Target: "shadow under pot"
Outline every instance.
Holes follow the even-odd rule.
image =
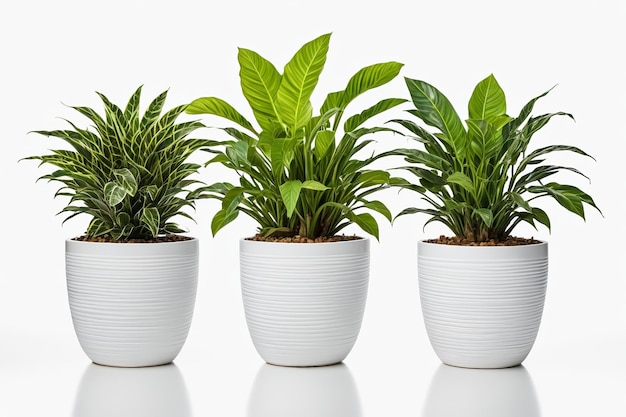
[[[355,344],[361,327],[368,292],[370,255],[368,238],[336,242],[304,243],[266,242],[240,239],[240,273],[243,303],[247,325],[254,347],[265,362],[276,365],[304,367],[336,364],[344,360]]]
[[[531,350],[539,329],[545,300],[548,270],[548,246],[545,241],[537,244],[514,246],[464,246],[448,245],[419,241],[418,246],[418,273],[420,300],[426,329],[433,349],[443,363],[464,368],[505,368],[521,364]]]
[[[140,367],[160,365],[172,362],[179,353],[185,343],[191,323],[196,299],[198,272],[198,240],[193,238],[188,240],[154,243],[112,243],[66,240],[66,273],[69,302],[74,328],[83,351],[96,364],[120,367]]]

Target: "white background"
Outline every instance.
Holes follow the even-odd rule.
[[[478,415],[514,415],[513,410],[527,416],[623,416],[626,412],[626,301],[624,165],[624,49],[624,4],[617,1],[405,1],[267,1],[179,2],[118,0],[99,2],[28,0],[2,3],[0,17],[0,112],[2,131],[0,214],[4,234],[0,288],[0,416],[71,415],[126,415],[114,405],[122,402],[131,415],[220,415],[235,416],[286,415],[446,415],[445,410],[459,404],[458,416],[472,415],[475,405]],[[254,350],[245,326],[238,277],[238,239],[255,232],[255,224],[243,216],[214,237],[210,233],[210,220],[217,207],[212,201],[198,204],[195,223],[181,221],[201,242],[200,279],[195,316],[189,337],[174,366],[143,374],[107,373],[90,364],[75,338],[68,308],[64,272],[64,239],[83,234],[88,220],[78,218],[61,226],[63,216],[54,216],[67,201],[51,198],[58,186],[34,181],[49,170],[18,159],[62,146],[58,141],[26,132],[62,128],[66,117],[85,127],[88,123],[62,104],[100,107],[97,90],[122,106],[139,85],[144,84],[144,103],[169,88],[166,109],[208,95],[223,98],[252,118],[238,86],[237,46],[256,50],[280,69],[302,44],[326,32],[333,32],[326,66],[313,105],[318,109],[324,94],[343,88],[351,75],[365,65],[391,60],[405,63],[399,78],[355,103],[354,113],[385,96],[409,97],[401,76],[426,80],[443,91],[463,116],[474,84],[492,72],[507,94],[509,112],[515,115],[528,100],[558,84],[537,106],[534,114],[557,111],[573,112],[576,122],[564,118],[553,121],[536,136],[534,146],[556,143],[580,146],[596,160],[560,154],[551,161],[580,168],[591,180],[564,175],[561,179],[579,186],[593,195],[603,214],[588,209],[586,222],[550,202],[543,202],[552,219],[552,231],[518,228],[515,234],[547,240],[550,245],[549,287],[542,325],[533,350],[517,374],[455,374],[443,368],[431,349],[422,323],[417,286],[416,241],[447,232],[433,225],[423,230],[424,216],[403,217],[391,227],[382,220],[380,242],[373,241],[369,297],[361,335],[343,367],[304,375],[268,369]],[[415,196],[393,192],[381,196],[394,212],[419,202]],[[123,382],[145,377],[146,395],[124,389]],[[217,168],[204,170],[198,175],[205,183],[223,179],[226,174]],[[407,145],[400,138],[381,135],[377,147]],[[287,382],[278,392],[262,391]],[[389,118],[403,115],[400,110],[388,113]],[[197,132],[211,138],[212,130]],[[301,383],[306,389],[288,389]]]

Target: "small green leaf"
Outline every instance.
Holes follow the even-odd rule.
[[[209,114],[218,116],[234,122],[256,134],[256,131],[249,121],[243,116],[233,107],[228,103],[221,99],[214,97],[202,97],[191,102],[186,109],[186,113],[191,114]]]
[[[144,224],[150,231],[153,237],[158,236],[160,223],[160,215],[158,209],[154,207],[143,208],[140,220],[142,224]]]
[[[220,229],[221,229],[236,218],[237,218],[239,211],[235,210],[230,212],[222,209],[217,212],[214,216],[211,223],[211,230],[214,237]]]
[[[530,210],[533,216],[537,221],[546,226],[549,230],[551,229],[551,225],[550,220],[546,212],[540,208],[534,207]]]
[[[459,185],[467,191],[473,194],[474,192],[474,186],[470,178],[465,174],[461,172],[455,172],[447,177],[447,182]]]
[[[356,214],[349,209],[346,213],[346,217],[358,225],[362,229],[367,233],[373,236],[378,240],[379,238],[379,231],[378,224],[375,218],[369,213]]]
[[[306,181],[302,183],[302,188],[307,189],[320,191],[324,191],[330,189],[330,188],[321,183],[317,181],[309,180]]]
[[[368,185],[381,184],[385,184],[389,182],[390,176],[388,172],[380,170],[374,170],[370,171],[364,171],[360,174],[356,180],[356,182]]]
[[[474,209],[473,213],[478,215],[487,226],[487,227],[491,227],[491,226],[493,222],[493,214],[491,210],[490,209],[482,208],[477,208],[479,209]]]
[[[469,115],[470,119],[487,120],[506,114],[506,101],[504,92],[493,75],[493,73],[476,85],[468,104]]]
[[[114,174],[117,184],[125,190],[128,195],[133,196],[136,194],[138,186],[137,180],[130,170],[126,168],[114,170]]]
[[[381,214],[390,221],[392,220],[392,215],[390,211],[385,204],[380,201],[369,201],[364,204],[364,206]]]
[[[286,182],[279,187],[281,196],[284,204],[287,210],[287,215],[290,219],[294,211],[303,185],[301,181],[297,180],[293,180]]]
[[[125,212],[119,212],[116,218],[118,226],[122,227],[122,228],[127,225],[131,222],[131,218],[129,214]]]
[[[158,187],[155,185],[148,185],[143,188],[143,192],[149,196],[152,201],[156,200],[158,196]]]
[[[107,203],[112,207],[113,207],[122,202],[127,194],[126,190],[115,182],[110,182],[105,185],[104,190],[104,196]]]

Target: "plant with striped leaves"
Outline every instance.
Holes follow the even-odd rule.
[[[35,133],[64,140],[71,146],[71,150],[64,149],[52,150],[51,154],[24,158],[55,166],[56,170],[39,178],[59,182],[63,185],[54,196],[69,197],[70,203],[59,213],[70,213],[64,222],[80,214],[86,214],[92,217],[86,232],[86,238],[100,237],[106,240],[123,241],[134,239],[150,240],[162,235],[184,232],[179,226],[170,220],[175,216],[192,217],[183,210],[189,206],[193,208],[194,201],[188,188],[199,181],[188,178],[202,166],[187,161],[194,152],[207,145],[207,140],[186,138],[190,133],[204,126],[199,120],[176,123],[176,119],[185,111],[187,105],[180,105],[162,113],[168,91],[160,94],[151,102],[144,113],[140,115],[141,86],[133,94],[123,110],[101,93],[97,93],[104,104],[104,117],[90,107],[71,107],[93,123],[93,130],[80,128],[68,120],[71,128],[66,130],[39,131]]]
[[[584,204],[599,210],[591,197],[577,187],[548,180],[556,174],[565,170],[587,178],[576,168],[544,163],[547,156],[553,152],[564,151],[591,157],[575,146],[551,145],[529,150],[530,139],[555,116],[563,116],[573,119],[572,114],[561,112],[530,116],[536,101],[549,94],[549,90],[528,102],[517,117],[507,115],[505,94],[493,75],[489,75],[475,87],[468,104],[469,117],[464,124],[447,98],[433,86],[423,81],[405,78],[415,108],[407,111],[421,122],[437,130],[433,134],[412,120],[392,120],[412,133],[415,140],[423,145],[424,149],[397,149],[393,153],[403,156],[410,165],[400,167],[419,178],[419,184],[403,184],[402,187],[417,191],[429,205],[429,208],[407,208],[395,217],[416,213],[428,214],[431,218],[425,223],[442,222],[457,236],[472,242],[483,242],[488,240],[505,241],[519,223],[526,222],[536,228],[536,222],[550,228],[550,219],[546,212],[535,205],[535,200],[544,197],[551,197],[567,210],[585,219]]]
[[[310,238],[335,235],[348,225],[354,223],[367,233],[379,238],[378,222],[371,212],[381,214],[391,222],[391,214],[385,204],[370,197],[399,179],[393,178],[384,170],[369,168],[381,156],[367,155],[360,159],[358,153],[374,140],[364,138],[376,132],[394,132],[389,127],[363,126],[368,120],[407,101],[399,98],[387,98],[343,120],[349,104],[363,93],[388,83],[398,75],[403,64],[395,62],[380,63],[362,68],[349,80],[345,89],[327,94],[318,114],[314,115],[311,99],[325,64],[331,34],[325,34],[303,45],[285,66],[281,75],[274,65],[254,51],[239,47],[238,58],[242,92],[250,106],[259,127],[254,126],[243,115],[224,100],[214,97],[204,97],[194,100],[187,109],[187,113],[217,116],[237,125],[222,128],[229,135],[227,140],[215,142],[209,150],[217,155],[207,163],[220,163],[238,174],[240,184],[218,183],[198,189],[197,196],[204,198],[215,198],[221,201],[221,208],[212,219],[213,234],[235,219],[241,211],[259,223],[259,233],[265,236],[300,236]]]

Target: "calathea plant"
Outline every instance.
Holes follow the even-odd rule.
[[[193,100],[186,113],[215,115],[234,123],[237,127],[223,127],[231,139],[214,142],[208,150],[217,155],[208,163],[220,163],[239,174],[239,184],[219,183],[198,189],[193,195],[202,198],[216,198],[223,204],[212,220],[213,235],[234,219],[241,211],[258,222],[260,233],[265,236],[282,235],[312,238],[335,235],[352,222],[368,233],[378,238],[378,223],[370,212],[376,212],[391,220],[391,214],[383,202],[371,199],[373,193],[385,188],[397,181],[384,170],[369,168],[380,156],[368,155],[359,160],[358,153],[373,141],[363,137],[376,132],[392,132],[388,127],[364,127],[367,120],[407,101],[399,98],[387,98],[345,119],[347,107],[359,95],[389,82],[399,74],[402,64],[395,62],[378,63],[361,69],[349,80],[345,89],[329,93],[315,116],[311,99],[325,64],[331,34],[325,34],[303,45],[285,66],[282,74],[267,60],[254,51],[240,48],[238,54],[242,92],[249,104],[259,126],[254,125],[228,103],[216,97],[204,97]]]
[[[123,110],[102,94],[98,94],[104,104],[104,117],[90,107],[71,107],[93,123],[93,130],[80,128],[70,121],[70,130],[39,131],[35,133],[62,139],[69,144],[73,150],[59,149],[50,154],[25,158],[56,166],[56,170],[39,178],[59,182],[63,185],[54,196],[69,197],[70,202],[60,213],[71,213],[64,221],[84,213],[92,218],[86,232],[86,238],[100,238],[105,240],[124,241],[135,239],[152,239],[162,235],[183,232],[181,228],[170,220],[175,216],[192,217],[182,209],[194,203],[187,188],[199,181],[188,178],[202,166],[188,162],[188,158],[197,150],[207,145],[207,140],[186,138],[190,133],[204,125],[198,121],[176,122],[177,117],[185,112],[186,105],[180,105],[162,113],[167,91],[160,93],[149,105],[142,116],[139,110],[142,87],[138,87]]]
[[[566,209],[585,219],[584,204],[599,210],[591,197],[577,187],[552,181],[552,176],[564,170],[585,176],[576,168],[545,163],[546,157],[553,152],[565,151],[589,157],[584,151],[574,146],[550,145],[530,150],[529,145],[534,135],[555,116],[573,117],[570,113],[560,112],[531,116],[535,102],[548,94],[549,90],[528,102],[516,118],[507,114],[505,93],[492,74],[475,86],[468,105],[469,116],[464,124],[447,98],[433,86],[423,81],[405,78],[415,108],[408,111],[415,119],[435,129],[434,134],[413,120],[392,120],[411,132],[415,140],[423,145],[423,149],[397,149],[393,153],[404,157],[410,165],[401,167],[417,177],[419,183],[400,185],[420,194],[430,207],[424,208],[406,208],[398,216],[420,212],[431,217],[426,223],[441,222],[457,236],[470,242],[505,241],[519,223],[526,222],[536,228],[536,222],[550,228],[550,220],[547,213],[535,205],[536,199],[550,196]]]

